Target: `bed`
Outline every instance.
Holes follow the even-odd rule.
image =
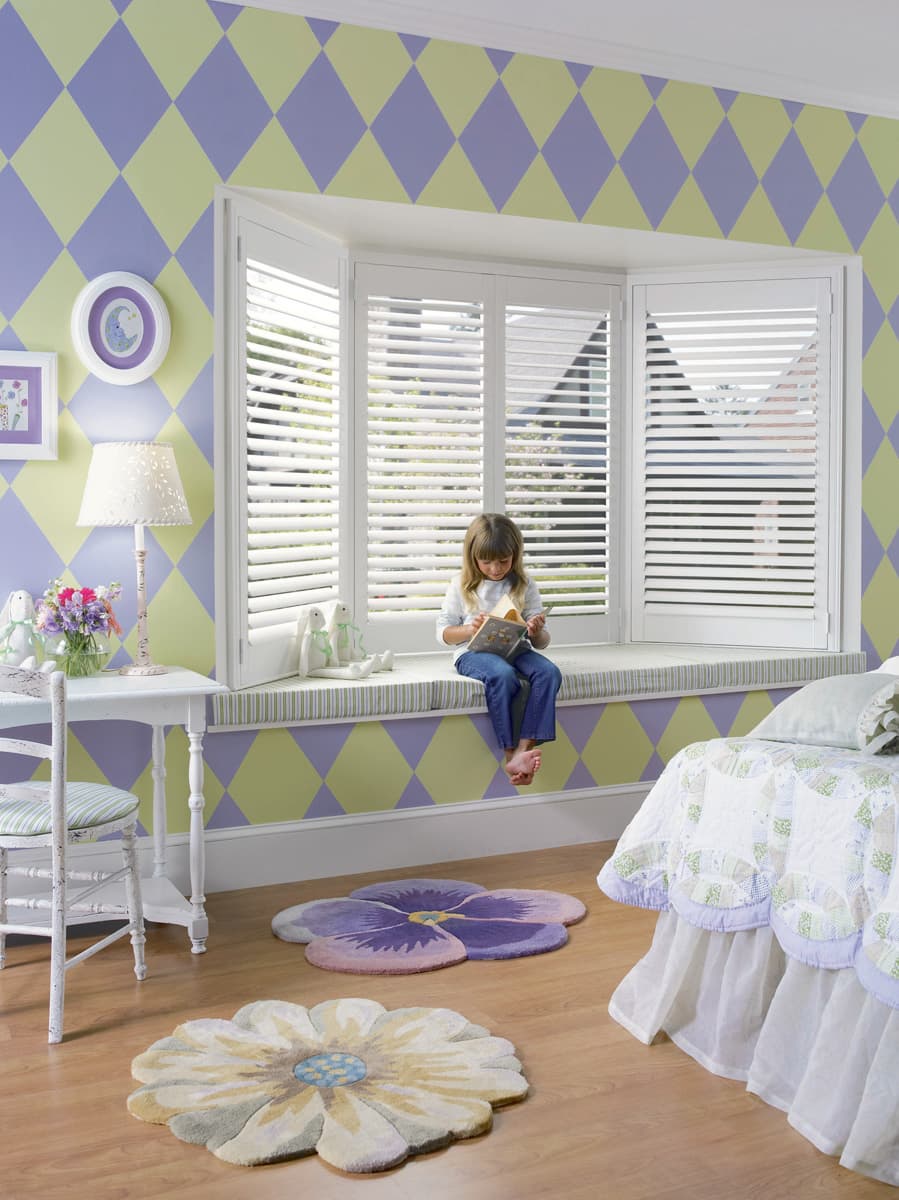
[[[748,1090],[787,1113],[790,1125],[849,1169],[899,1185],[899,872],[896,868],[899,761],[895,741],[869,738],[864,749],[767,739],[756,729],[750,737],[717,739],[685,747],[669,763],[597,877],[600,888],[614,900],[660,911],[651,947],[620,983],[610,1000],[609,1014],[646,1045],[662,1032],[711,1072],[745,1081]]]

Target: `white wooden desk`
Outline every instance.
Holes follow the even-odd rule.
[[[204,889],[205,881],[203,766],[202,746],[206,725],[206,698],[224,686],[194,671],[173,667],[164,674],[153,676],[123,676],[111,671],[88,678],[67,681],[67,717],[70,722],[85,720],[129,720],[152,726],[153,827],[154,859],[152,876],[142,881],[144,913],[150,920],[187,927],[193,954],[204,953],[208,934]],[[166,874],[167,827],[166,823],[164,726],[179,725],[185,728],[189,743],[189,850],[191,894],[188,901]],[[0,692],[0,730],[49,721],[49,705],[41,700]]]

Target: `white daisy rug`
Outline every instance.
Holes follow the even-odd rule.
[[[143,1085],[128,1098],[129,1111],[143,1121],[166,1125],[182,1141],[202,1145],[228,1163],[251,1166],[317,1153],[330,1165],[348,1172],[372,1172],[395,1167],[407,1158],[490,1130],[493,1108],[526,1098],[528,1086],[512,1044],[446,1008],[406,1008],[389,1011],[368,998],[329,1000],[310,1009],[283,1001],[259,1001],[241,1008],[231,1020],[209,1018],[188,1021],[133,1060],[132,1075]]]

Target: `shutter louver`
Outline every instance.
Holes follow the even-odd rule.
[[[822,610],[826,586],[824,484],[829,383],[828,323],[815,279],[793,284],[794,297],[778,302],[778,283],[754,304],[741,299],[740,285],[694,285],[681,288],[681,303],[667,307],[673,288],[647,288],[643,349],[642,488],[642,606],[648,634],[691,641],[698,621],[699,640],[710,640],[709,629],[737,631],[739,621],[754,623],[747,642],[801,645],[827,632]]]
[[[586,312],[559,306],[507,305],[505,309],[505,511],[520,526],[526,542],[528,571],[540,588],[543,601],[554,605],[553,619],[578,614],[605,614],[608,610],[609,548],[610,391],[610,313]]]
[[[294,632],[298,607],[336,596],[338,584],[340,313],[338,289],[249,257],[246,268],[246,370],[247,610],[248,639],[251,646],[281,631]]]
[[[369,621],[390,614],[435,614],[439,608],[449,579],[459,566],[461,545],[466,527],[483,506],[484,444],[484,309],[482,301],[369,295],[366,308],[367,348],[366,468],[367,472],[367,605]]]

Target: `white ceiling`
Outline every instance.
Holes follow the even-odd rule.
[[[899,117],[899,2],[895,0],[684,0],[506,0],[294,0],[226,0],[235,3],[356,24],[587,63],[886,116]]]

